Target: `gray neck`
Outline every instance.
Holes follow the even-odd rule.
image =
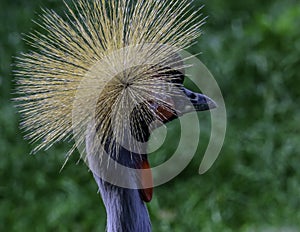
[[[132,189],[120,187],[107,182],[102,179],[91,169],[95,180],[97,184],[104,204],[106,209],[107,217],[107,232],[151,232],[151,224],[146,205],[141,198],[138,189]],[[118,153],[118,155],[114,154],[109,155],[120,164],[132,168],[140,168],[139,163],[140,165],[141,160],[146,158],[146,154],[140,155],[132,153],[123,148]],[[98,156],[88,155],[88,161],[91,168],[94,162],[95,163],[99,162]],[[127,182],[132,184],[132,186],[136,186],[136,177],[129,175],[126,180]],[[107,170],[105,165],[100,168],[103,171]],[[119,172],[116,168],[113,172]]]
[[[99,172],[106,172],[107,175],[107,162],[103,160],[105,156],[101,156],[101,149],[94,147],[94,142],[96,138],[96,133],[92,122],[87,131],[86,141],[87,163],[93,173],[94,178],[97,184],[104,204],[106,209],[107,217],[107,232],[151,232],[151,224],[147,208],[140,196],[139,190],[120,187],[107,182],[100,178]],[[141,160],[147,158],[145,154],[146,146],[142,146],[140,150],[142,155],[131,152],[122,147],[119,151],[112,151],[108,152],[109,156],[120,164],[127,167],[140,169]],[[126,179],[127,183],[131,184],[127,186],[137,186],[137,177],[128,175]],[[119,169],[112,169],[114,176],[123,176]],[[99,157],[103,157],[102,161],[99,162]],[[109,151],[108,146],[103,149]],[[106,145],[110,145],[109,141]]]
[[[107,212],[107,232],[151,232],[151,225],[147,209],[145,204],[141,199],[139,194],[139,190],[135,189],[128,189],[112,185],[104,181],[94,174],[94,177],[96,181]]]

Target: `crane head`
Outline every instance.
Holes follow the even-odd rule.
[[[176,90],[177,94],[165,94],[167,95],[158,97],[159,101],[151,100],[147,101],[147,104],[143,103],[134,108],[131,114],[131,132],[139,142],[147,142],[150,136],[150,132],[149,125],[151,121],[157,120],[163,124],[167,123],[187,113],[194,111],[204,111],[213,109],[217,107],[217,104],[212,99],[205,95],[200,93],[194,92],[183,86],[185,75],[180,71],[169,68],[164,68],[163,74],[170,77],[168,81]],[[146,202],[152,201],[153,188],[146,187],[139,190],[141,199]],[[142,186],[152,186],[153,184],[152,176],[151,172],[141,172],[140,179]],[[151,169],[146,155],[140,161],[139,169]],[[135,120],[139,120],[140,130],[134,125],[138,122]],[[136,116],[141,114],[145,116],[136,118]],[[149,108],[152,111],[149,113]],[[140,122],[142,118],[143,122]]]
[[[183,83],[185,78],[184,73],[178,70],[167,69],[165,74],[171,77],[169,81],[178,89],[181,94],[174,94],[174,96],[166,99],[165,100],[164,104],[156,104],[155,102],[151,102],[151,103],[155,109],[156,118],[157,118],[164,123],[171,121],[187,113],[194,111],[204,111],[213,109],[217,107],[217,103],[207,96],[203,94],[192,91],[185,87],[184,87]],[[192,104],[186,104],[190,102]]]

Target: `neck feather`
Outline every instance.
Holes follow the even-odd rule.
[[[107,232],[151,232],[151,224],[147,208],[140,196],[139,190],[120,187],[109,183],[99,177],[99,172],[106,172],[105,164],[99,168],[99,157],[101,157],[101,149],[95,149],[94,145],[93,145],[96,138],[96,133],[93,126],[95,124],[91,124],[91,128],[89,128],[86,140],[87,162],[93,173],[94,178],[97,184],[104,204],[106,209],[107,217]],[[134,153],[122,148],[118,151],[114,150],[113,152],[108,148],[110,143],[108,140],[104,149],[108,152],[109,156],[120,164],[127,167],[134,168],[141,168],[140,164],[142,159],[146,159],[146,146],[140,147],[139,154]],[[136,176],[128,176],[126,180],[132,186],[138,186],[136,183],[137,179]],[[150,136],[147,134],[146,142]],[[117,169],[112,171],[118,172]],[[95,169],[91,167],[96,167]]]
[[[107,217],[107,232],[151,232],[151,224],[147,208],[141,197],[138,189],[132,189],[116,186],[107,182],[103,180],[95,173],[93,173],[94,178],[97,184],[104,204],[106,209]],[[132,168],[140,168],[140,164],[141,160],[145,158],[145,154],[141,155],[130,152],[126,149],[122,148],[118,154],[110,154],[111,157],[120,164]],[[128,182],[132,183],[132,186],[138,186],[134,183],[138,180],[135,177],[128,176]],[[94,162],[99,162],[93,158],[98,157],[92,155],[90,159],[89,158],[89,163]]]
[[[107,212],[107,232],[151,232],[151,225],[147,209],[145,204],[141,199],[139,194],[139,190],[135,189],[128,189],[112,185],[104,181],[94,174],[94,177],[96,181]]]

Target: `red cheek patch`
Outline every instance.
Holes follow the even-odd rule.
[[[169,120],[173,119],[177,115],[175,111],[174,112],[175,107],[175,104],[173,100],[171,99],[170,98],[168,103],[164,105],[159,105],[156,110],[156,113],[159,119],[163,122],[169,121]]]
[[[141,184],[143,188],[139,190],[140,195],[141,199],[145,202],[150,202],[152,198],[153,192],[153,181],[151,169],[148,160],[143,160],[141,164],[141,177],[140,175]],[[152,187],[149,187],[150,186]]]

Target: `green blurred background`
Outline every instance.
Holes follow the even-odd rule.
[[[237,1],[233,0],[224,1],[220,0],[200,1],[193,3],[198,7],[204,4],[203,14],[209,16],[206,24],[203,28],[204,34],[190,51],[195,53],[203,51],[199,57],[213,73],[221,88],[226,102],[228,117],[227,136],[219,158],[211,170],[202,176],[196,174],[209,136],[209,113],[199,115],[203,132],[197,155],[183,172],[171,182],[155,189],[154,200],[148,205],[155,231],[300,231],[300,109],[299,104],[300,88],[300,6],[299,1],[287,0],[260,1],[256,0]],[[65,143],[59,144],[47,151],[42,151],[35,155],[28,155],[34,147],[23,139],[24,133],[18,129],[19,117],[11,101],[13,87],[12,64],[19,53],[28,51],[28,46],[21,40],[22,34],[37,28],[31,20],[36,19],[42,7],[54,9],[61,14],[65,10],[61,0],[13,0],[1,0],[0,5],[0,110],[0,231],[105,231],[105,210],[97,193],[97,187],[83,162],[78,162],[78,154],[74,155],[61,173],[59,172],[66,152],[70,145]],[[151,157],[167,158],[168,151],[172,150],[172,138],[178,131],[178,121],[168,124],[169,133],[167,145]]]

